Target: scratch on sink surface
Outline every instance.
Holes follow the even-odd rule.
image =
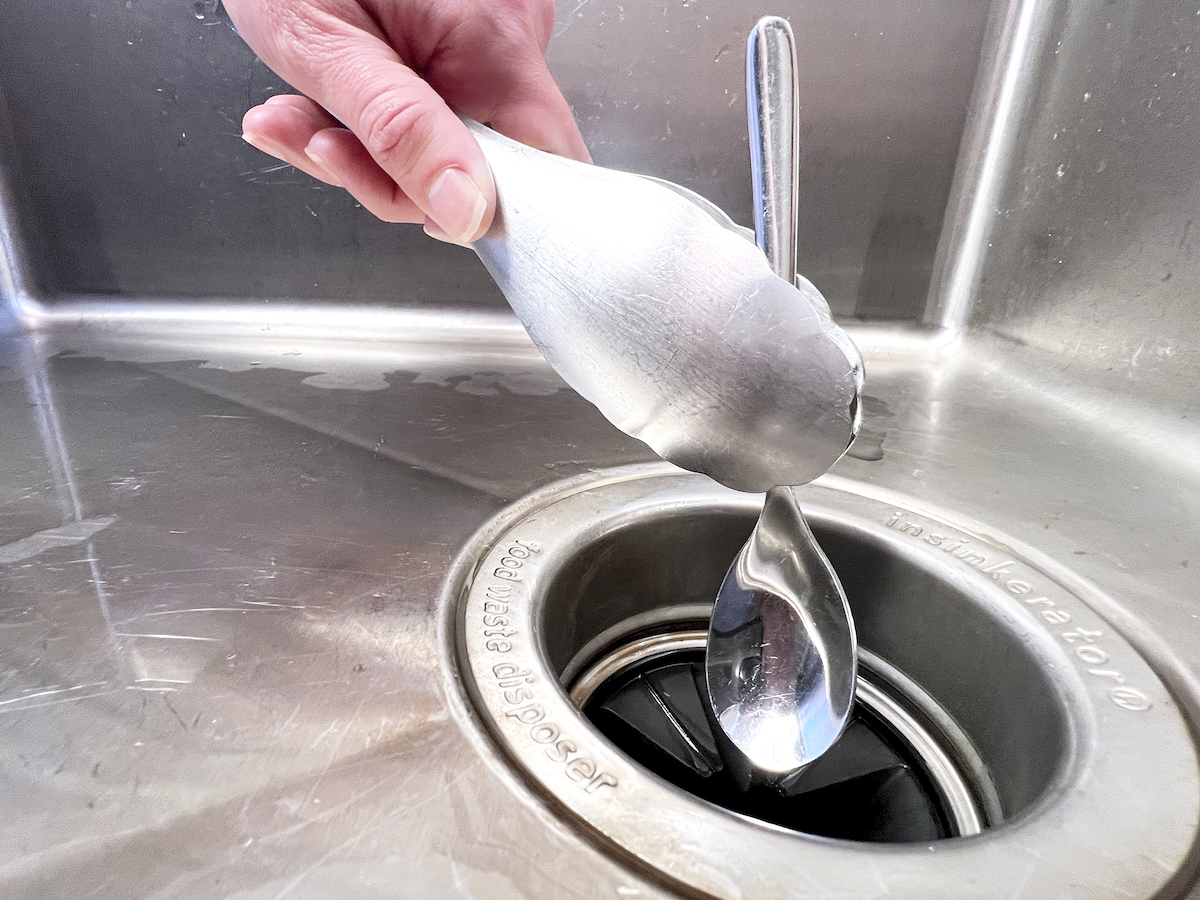
[[[0,714],[20,712],[52,705],[76,701],[116,693],[115,689],[98,690],[107,686],[109,682],[96,682],[65,688],[57,688],[0,701]],[[40,702],[27,702],[36,700]]]
[[[571,26],[577,18],[582,17],[581,10],[588,4],[589,0],[578,0],[577,5],[567,14],[559,18],[559,23],[555,35],[556,37],[566,32]]]
[[[340,724],[340,719],[336,719],[329,725],[314,739],[309,748],[310,750],[314,749]]]
[[[52,549],[69,546],[86,541],[116,521],[116,517],[108,516],[75,521],[59,526],[41,531],[20,540],[0,546],[0,565],[10,564],[26,560]]]
[[[167,634],[141,633],[127,633],[117,632],[114,636],[122,638],[161,639],[206,642],[217,642],[217,638],[189,635]]]
[[[77,691],[89,688],[99,687],[107,685],[108,681],[101,681],[99,682],[87,683],[65,688],[53,688],[40,691],[5,700],[0,700],[0,706],[11,704],[41,697],[61,694],[73,691]]]
[[[240,602],[255,607],[263,607],[308,610],[312,609],[321,610],[332,610],[334,607],[319,605],[297,604],[292,602],[288,602],[290,598],[276,597],[266,597],[261,600],[241,600]]]
[[[292,168],[291,163],[281,162],[260,168],[238,173],[238,177],[254,181],[257,177]]]
[[[95,698],[117,693],[116,689],[106,690],[51,699],[43,702],[0,709],[0,714],[22,712],[48,706]]]
[[[391,825],[398,819],[411,813],[432,800],[443,797],[446,791],[464,778],[470,770],[462,770],[453,778],[441,785],[437,791],[414,803],[389,809],[381,812],[373,823],[350,836],[345,840],[332,847],[299,873],[274,896],[272,900],[283,900],[314,872],[324,865],[337,854],[342,852],[363,839]],[[403,769],[381,778],[369,788],[354,796],[351,800],[355,801],[368,794],[375,794],[387,782],[398,776]],[[402,781],[402,786],[414,777],[410,774]],[[298,829],[286,829],[290,833]],[[305,823],[302,827],[306,827],[312,823]]]
[[[171,703],[164,693],[161,697],[163,702],[174,717],[182,729],[185,733],[189,731],[189,727],[182,717]]]
[[[306,806],[313,798],[319,786],[337,758],[338,753],[346,737],[360,716],[368,694],[363,693],[354,711],[348,720],[345,727],[339,735],[321,772],[316,778],[301,806]],[[313,745],[314,748],[330,729],[326,729]]]
[[[289,716],[277,729],[276,734],[283,734],[290,726],[301,708],[301,704],[297,703]]]
[[[144,572],[141,577],[204,573],[251,571],[257,572],[261,571],[261,567],[251,564],[229,566],[210,566],[169,570],[151,569]],[[325,572],[335,574],[357,575],[374,578],[380,578],[387,577],[388,572],[345,569],[336,567],[277,565],[275,569],[280,572],[296,572],[300,573],[319,572]]]
[[[882,895],[890,895],[891,893],[889,886],[879,871],[873,859],[868,858],[867,863],[875,880],[879,887]]]
[[[1010,900],[1017,900],[1022,894],[1026,885],[1041,862],[1040,854],[1033,850],[1029,850],[1033,856],[1024,874],[1010,896]]]
[[[191,607],[169,610],[162,610],[140,614],[132,619],[125,621],[130,622],[146,618],[193,613],[233,612],[241,613],[254,612],[269,612],[279,610],[289,610],[330,609],[330,607],[286,604],[261,601],[248,601],[242,601],[245,606],[217,607]]]

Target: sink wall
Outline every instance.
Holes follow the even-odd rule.
[[[249,106],[286,89],[226,25],[216,2],[183,0],[47,0],[36,7],[6,0],[8,25],[0,56],[0,76],[17,145],[16,191],[41,293],[50,297],[78,295],[313,300],[415,306],[503,307],[504,302],[472,255],[426,241],[420,230],[377,223],[347,196],[277,163],[239,140],[241,115]],[[783,0],[775,4],[688,0],[665,3],[563,1],[548,57],[598,163],[673,179],[709,197],[743,224],[751,218],[745,114],[744,43],[751,24],[764,13],[786,14],[797,30],[802,88],[801,268],[823,289],[839,313],[915,319],[923,305],[988,10],[985,2],[858,0],[833,6],[813,0]]]

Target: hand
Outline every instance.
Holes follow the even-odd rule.
[[[252,50],[303,95],[278,95],[243,116],[244,138],[254,146],[330,184],[346,188],[366,209],[388,222],[422,222],[432,237],[468,244],[488,231],[496,207],[495,187],[481,149],[454,112],[474,118],[523,143],[580,160],[591,161],[570,110],[547,69],[543,56],[554,22],[554,0],[225,0],[226,9]]]

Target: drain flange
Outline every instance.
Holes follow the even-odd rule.
[[[806,514],[847,589],[862,644],[934,697],[948,728],[961,728],[977,756],[959,767],[971,785],[991,781],[995,811],[1006,823],[972,838],[902,846],[833,841],[790,831],[729,812],[684,791],[631,759],[577,709],[562,684],[587,676],[581,656],[598,661],[617,646],[662,635],[664,623],[704,614],[729,561],[752,527],[762,500],[653,464],[600,473],[551,486],[504,512],[472,541],[446,590],[454,606],[453,632],[465,688],[485,730],[532,787],[595,834],[656,870],[670,883],[715,897],[800,896],[834,888],[845,896],[952,897],[1009,897],[1017,890],[1042,896],[1149,897],[1164,887],[1192,853],[1200,795],[1196,750],[1170,691],[1138,651],[1090,606],[1080,581],[1032,565],[1037,553],[938,511],[838,479],[824,478],[802,492]],[[927,727],[937,735],[938,713]]]

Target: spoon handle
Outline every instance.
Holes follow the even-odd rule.
[[[797,62],[795,43],[790,23],[779,17],[765,17],[758,22],[749,35],[747,51],[747,106],[749,125],[756,241],[767,257],[774,274],[793,284],[797,271],[797,244],[798,168],[799,164]]]

